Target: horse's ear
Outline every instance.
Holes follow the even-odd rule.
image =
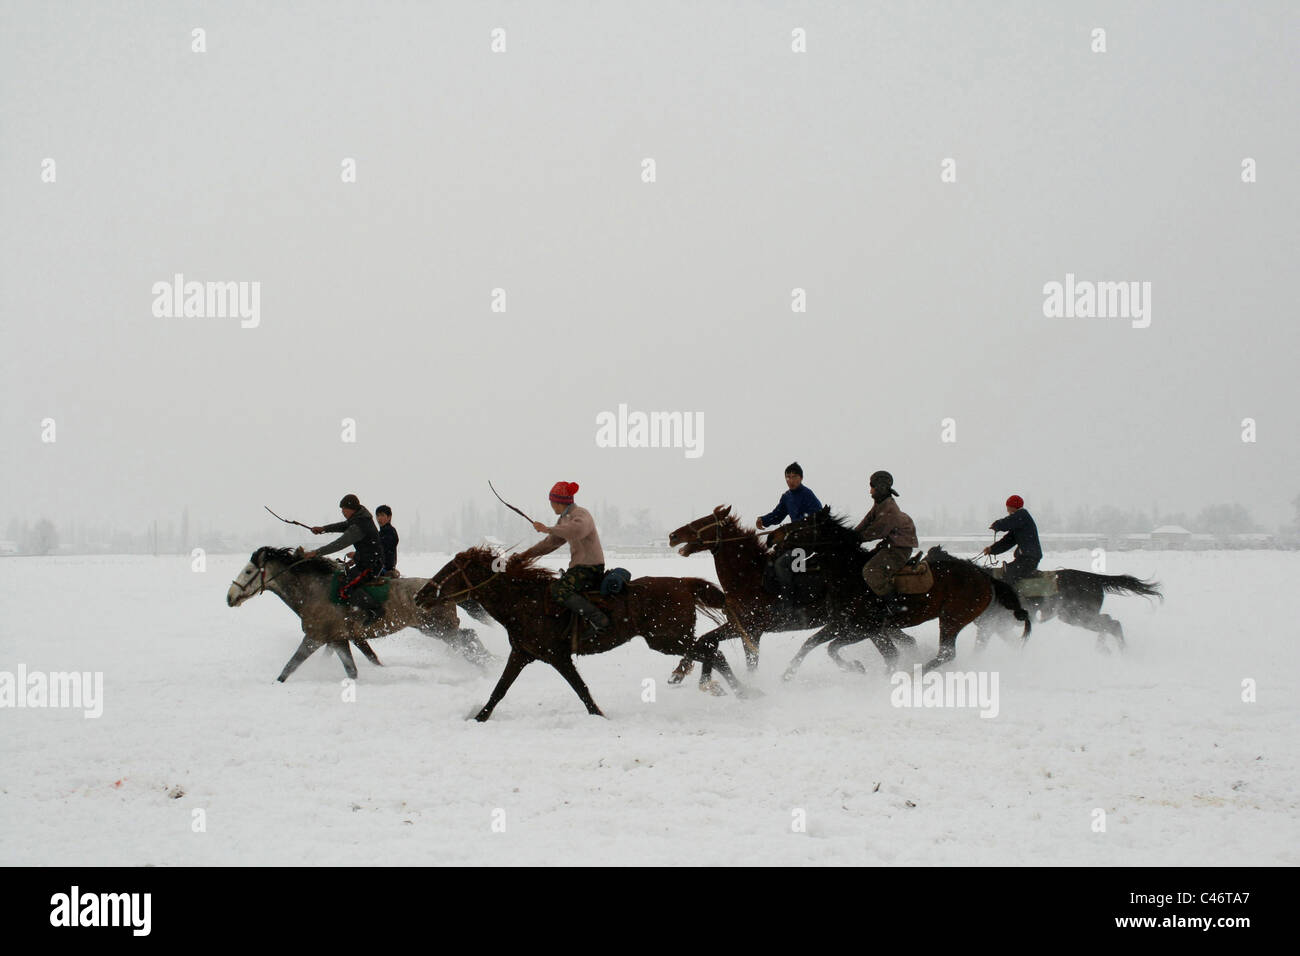
[[[731,511],[731,505],[720,505],[714,508],[714,513],[715,517],[722,518],[727,517]]]
[[[831,510],[830,505],[823,505],[820,513],[824,516],[829,516]]]

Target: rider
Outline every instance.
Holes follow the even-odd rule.
[[[346,494],[338,504],[345,520],[323,526],[315,526],[310,529],[313,534],[342,532],[341,536],[327,545],[303,554],[307,558],[327,555],[342,550],[350,545],[356,547],[349,573],[345,574],[339,588],[339,600],[364,612],[367,624],[372,623],[380,616],[381,604],[360,585],[369,578],[377,577],[383,566],[383,554],[378,531],[370,512],[362,506],[356,494]]]
[[[1015,582],[1036,573],[1037,567],[1043,556],[1035,522],[1025,507],[1021,496],[1013,494],[1006,500],[1007,516],[996,520],[989,526],[991,530],[1005,532],[1002,538],[981,551],[986,555],[996,555],[1006,551],[1014,545],[1016,549],[1014,560],[1004,565],[1003,581],[1014,586]]]
[[[792,523],[821,510],[822,505],[811,489],[803,484],[803,470],[796,460],[788,465],[784,474],[788,489],[782,495],[774,509],[756,520],[757,528],[761,530],[769,526],[776,527],[788,516]],[[797,616],[797,609],[794,603],[793,564],[795,557],[792,553],[783,553],[774,560],[773,571],[779,586],[779,596],[788,617]]]
[[[863,577],[871,592],[881,600],[882,623],[887,621],[901,609],[899,596],[895,594],[893,575],[909,558],[913,549],[919,546],[914,523],[908,515],[902,512],[893,498],[899,494],[894,490],[892,475],[885,471],[876,471],[869,479],[870,492],[875,504],[854,529],[863,541],[880,540],[863,570]]]
[[[399,577],[400,573],[397,569],[397,549],[399,541],[398,533],[391,523],[392,515],[391,508],[385,504],[378,507],[375,511],[375,517],[378,527],[378,532],[383,554],[383,563],[382,574],[391,577]]]
[[[604,555],[593,517],[588,510],[575,504],[574,497],[579,488],[578,483],[559,481],[551,488],[549,499],[552,509],[559,517],[552,527],[538,521],[533,521],[534,529],[548,536],[522,553],[521,557],[526,559],[547,554],[568,543],[571,555],[569,567],[560,578],[551,584],[550,593],[553,599],[584,618],[597,631],[609,626],[609,618],[602,610],[585,598],[581,592],[598,588],[604,575]]]

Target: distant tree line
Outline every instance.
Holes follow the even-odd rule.
[[[194,531],[186,508],[177,519],[124,528],[103,522],[69,522],[58,528],[50,517],[8,521],[4,538],[5,550],[32,555],[58,553],[124,553],[185,554],[200,547],[212,553],[242,552],[264,544],[288,545],[305,544],[313,539],[304,530],[285,527],[272,520],[243,530],[217,530],[211,523]],[[1049,502],[1029,505],[1041,532],[1120,534],[1147,533],[1161,526],[1178,525],[1194,533],[1220,535],[1274,531],[1280,543],[1300,543],[1300,494],[1293,499],[1292,521],[1272,529],[1263,527],[1239,501],[1210,504],[1194,514],[1086,504],[1060,509]],[[539,537],[519,516],[494,502],[486,506],[467,500],[451,514],[432,518],[395,506],[394,521],[407,551],[453,552],[491,538],[505,545],[532,544]],[[645,545],[665,540],[670,529],[689,519],[678,514],[670,523],[647,508],[624,509],[603,501],[588,504],[596,518],[603,542],[610,547]],[[984,533],[997,513],[967,508],[960,512],[942,508],[931,512],[911,511],[921,536]],[[544,505],[527,509],[534,518],[549,522],[555,517]]]

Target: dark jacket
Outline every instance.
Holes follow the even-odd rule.
[[[990,549],[992,554],[999,554],[1015,546],[1017,550],[1016,557],[1024,556],[1039,559],[1043,556],[1035,523],[1028,511],[1022,508],[1005,517],[994,521],[990,528],[996,531],[1007,532]]]
[[[805,485],[801,484],[798,488],[786,491],[781,497],[775,510],[759,518],[765,527],[771,527],[781,523],[787,516],[793,521],[797,521],[807,515],[821,510],[822,505],[814,493]]]
[[[342,532],[341,536],[331,543],[316,550],[322,556],[342,550],[352,545],[356,553],[354,563],[357,570],[370,570],[377,575],[384,566],[382,550],[378,530],[372,516],[366,508],[363,507],[354,512],[352,516],[344,521],[322,526],[324,532]]]
[[[387,525],[380,526],[378,531],[383,555],[383,566],[385,570],[395,569],[397,565],[397,548],[399,541],[398,534],[390,521]]]

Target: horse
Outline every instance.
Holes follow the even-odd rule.
[[[789,681],[808,652],[829,640],[831,653],[841,666],[835,650],[870,637],[884,658],[888,669],[894,670],[898,654],[888,633],[938,618],[941,640],[937,656],[923,666],[926,673],[956,657],[956,638],[962,627],[978,618],[995,601],[1023,622],[1022,644],[1028,639],[1032,625],[1014,590],[974,563],[939,551],[930,562],[935,584],[924,594],[900,596],[901,607],[887,627],[870,623],[878,618],[878,599],[863,582],[862,571],[870,556],[861,550],[861,539],[847,520],[825,507],[793,524],[781,543],[784,550],[799,548],[818,555],[827,574],[831,624],[807,639],[783,675]],[[852,668],[863,670],[859,662]]]
[[[547,592],[559,573],[535,564],[535,558],[517,554],[508,558],[482,546],[462,551],[433,576],[415,596],[416,603],[429,608],[471,594],[507,630],[512,652],[488,701],[474,718],[485,722],[526,665],[537,659],[549,664],[569,683],[591,715],[604,716],[573,663],[573,655],[599,654],[622,645],[640,635],[651,649],[667,654],[683,655],[714,664],[740,697],[747,694],[719,652],[716,641],[694,636],[697,610],[718,622],[726,597],[719,587],[701,578],[643,577],[631,580],[617,597],[592,599],[611,617],[609,626],[593,633],[586,623],[572,619],[568,610],[556,604]]]
[[[349,643],[354,644],[375,666],[383,666],[368,641],[413,626],[428,636],[441,638],[475,664],[485,666],[492,658],[472,628],[460,628],[456,609],[450,605],[428,610],[417,606],[413,599],[428,579],[403,577],[390,580],[389,594],[380,617],[368,626],[361,611],[333,603],[330,592],[335,574],[343,564],[325,557],[301,558],[302,551],[264,546],[253,552],[247,564],[232,582],[227,594],[227,605],[233,608],[266,591],[277,595],[300,617],[304,637],[276,680],[283,682],[321,646],[328,644],[340,659],[348,678],[356,678],[357,671]],[[460,606],[482,623],[492,623],[484,611],[470,601]]]
[[[717,577],[726,595],[730,614],[727,622],[710,635],[719,640],[740,636],[744,638],[747,665],[750,672],[757,668],[760,636],[769,631],[804,630],[814,627],[819,628],[828,623],[828,609],[823,595],[800,608],[807,615],[804,621],[789,619],[782,601],[763,587],[763,577],[768,555],[755,530],[742,527],[737,516],[731,514],[731,505],[718,505],[711,513],[679,527],[669,535],[669,544],[685,557],[705,550],[713,553]],[[695,662],[684,657],[669,679],[670,684],[680,683]],[[702,689],[712,688],[711,666],[705,663],[699,680]],[[911,636],[899,632],[903,641],[915,645]],[[833,649],[838,664],[847,666]]]
[[[1106,593],[1129,594],[1164,600],[1158,582],[1145,580],[1129,575],[1110,575],[1072,569],[1060,569],[1055,572],[1058,593],[1040,598],[1024,598],[1024,603],[1032,610],[1037,610],[1040,624],[1059,616],[1064,623],[1097,632],[1096,650],[1109,654],[1106,637],[1112,635],[1119,651],[1123,652],[1126,644],[1122,626],[1118,620],[1100,612]],[[991,636],[1005,631],[1007,626],[1006,615],[992,608],[976,622],[976,649],[983,649]]]

